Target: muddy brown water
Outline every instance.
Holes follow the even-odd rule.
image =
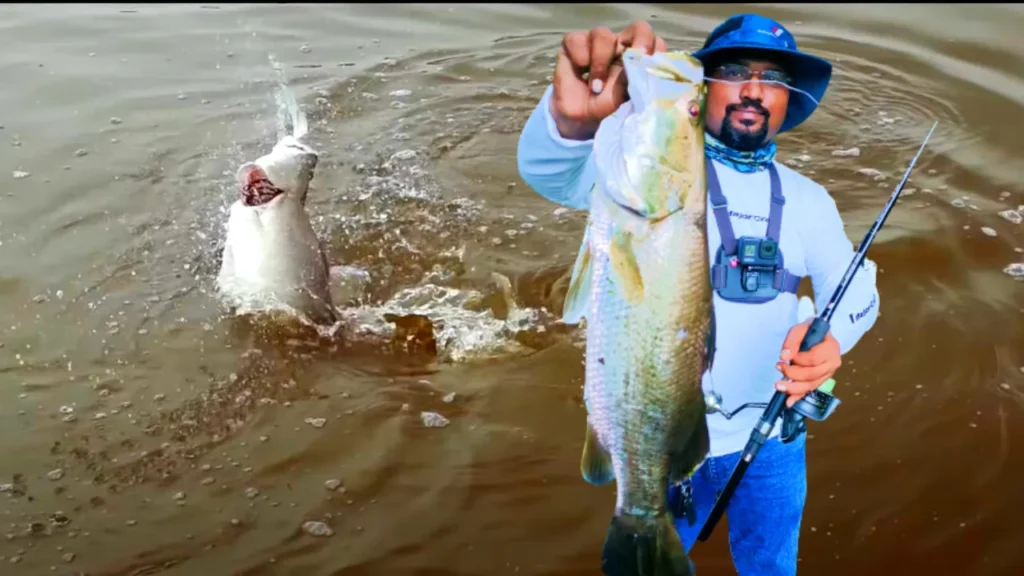
[[[518,133],[547,83],[562,32],[649,18],[672,46],[693,50],[716,23],[740,7],[560,6],[267,6],[3,6],[0,107],[0,477],[0,574],[346,574],[596,574],[615,487],[594,488],[581,479],[578,466],[584,431],[579,338],[553,323],[584,221],[533,194],[518,177],[514,156]],[[934,119],[940,125],[870,256],[879,263],[882,317],[848,357],[838,377],[842,406],[827,423],[812,424],[808,449],[810,488],[800,551],[800,573],[839,575],[923,570],[942,574],[1007,575],[1024,573],[1020,515],[1024,505],[1024,285],[1003,271],[1024,258],[1024,227],[998,214],[1024,204],[1021,124],[1024,119],[1024,11],[1018,6],[798,6],[761,8],[790,25],[802,46],[835,61],[835,79],[822,107],[804,127],[780,140],[781,158],[829,187],[856,243],[871,224]],[[371,314],[386,300],[434,305],[440,292],[416,292],[423,283],[446,287],[448,327],[438,359],[365,332],[345,346],[290,328],[224,317],[210,289],[235,168],[274,143],[271,54],[310,114],[314,143],[324,152],[309,196],[316,227],[331,246],[331,263],[359,267],[371,280],[348,292],[347,307]],[[725,526],[692,553],[701,574],[731,574]],[[446,428],[424,427],[420,412],[437,411],[451,422]],[[322,521],[334,534],[321,538],[302,532],[303,522]],[[508,278],[514,303],[508,306],[493,272]],[[855,146],[859,157],[835,157],[830,152]]]

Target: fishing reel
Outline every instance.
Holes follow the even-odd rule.
[[[781,440],[785,443],[790,443],[806,431],[806,425],[805,418],[809,418],[815,421],[823,421],[829,417],[841,401],[830,393],[835,383],[834,379],[830,379],[817,389],[807,394],[790,408],[784,410],[782,416],[782,426],[780,432]]]
[[[807,394],[791,407],[783,410],[780,437],[784,443],[789,443],[798,438],[802,433],[806,432],[806,418],[816,421],[825,421],[842,401],[830,394],[835,384],[835,379],[829,379],[818,388]],[[725,410],[722,405],[722,396],[716,392],[705,393],[706,415],[717,413],[721,414],[728,420],[744,410],[757,408],[762,410],[768,407],[768,403],[746,403],[731,411]]]

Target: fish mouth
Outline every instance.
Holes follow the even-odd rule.
[[[257,168],[248,172],[247,176],[244,183],[241,187],[241,200],[244,206],[252,207],[265,205],[284,193],[284,191],[273,184],[262,169]]]

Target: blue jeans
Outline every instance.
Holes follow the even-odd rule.
[[[798,542],[802,515],[807,492],[805,452],[806,435],[802,433],[798,439],[786,445],[776,437],[766,442],[738,485],[726,511],[731,552],[734,565],[740,576],[794,576],[797,571]],[[693,545],[704,521],[710,513],[719,490],[723,489],[740,456],[738,452],[708,459],[692,477],[692,495],[697,517],[695,524],[690,527],[684,517],[676,519],[675,526],[688,552]],[[724,523],[719,523],[715,530],[721,530]]]

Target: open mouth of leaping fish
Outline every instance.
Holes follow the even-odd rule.
[[[254,169],[249,174],[247,180],[242,186],[242,203],[246,206],[254,207],[264,205],[268,203],[278,196],[285,192],[274,185],[269,179],[264,171],[260,169]]]

